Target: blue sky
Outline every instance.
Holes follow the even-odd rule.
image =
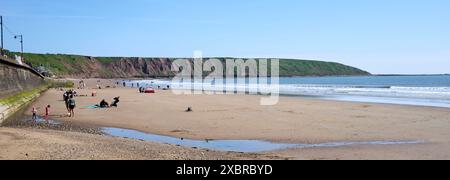
[[[41,53],[66,53],[99,56],[191,57],[194,50],[202,50],[205,56],[248,57],[265,57],[315,59],[338,62],[358,67],[377,74],[396,73],[415,74],[450,73],[450,1],[446,0],[132,0],[128,1],[118,0],[0,0],[0,12],[8,29],[14,33],[23,33],[25,38],[25,51]],[[20,46],[9,32],[5,32],[5,48],[18,51]]]

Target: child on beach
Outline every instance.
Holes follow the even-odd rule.
[[[37,120],[37,109],[38,108],[34,107],[32,109],[32,120]]]
[[[48,123],[50,113],[50,109],[51,107],[52,106],[48,105],[47,106],[45,109],[45,119]]]

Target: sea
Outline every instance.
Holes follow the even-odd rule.
[[[279,82],[280,96],[287,96],[309,98],[315,98],[328,100],[375,103],[407,105],[424,106],[450,108],[450,75],[416,75],[412,76],[365,76],[343,77],[280,77]],[[128,86],[140,84],[141,86],[157,88],[159,86],[162,88],[169,86],[174,87],[180,87],[169,79],[149,79],[147,80],[131,80],[126,82]],[[251,81],[258,83],[257,79],[253,81],[247,78],[242,81],[237,81],[240,79],[235,79],[238,87],[244,91],[252,88],[261,87]],[[205,83],[193,81],[188,83],[194,85],[191,87],[202,87]],[[183,82],[185,88],[187,82]],[[240,84],[237,82],[244,82]]]

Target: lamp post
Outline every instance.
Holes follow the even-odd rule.
[[[0,52],[2,56],[3,54],[4,45],[3,42],[3,16],[0,16],[0,24],[1,38],[1,45]]]
[[[21,57],[22,55],[21,59],[24,60],[24,56],[23,45],[23,35],[17,35],[13,37],[16,39],[20,38],[21,48]]]

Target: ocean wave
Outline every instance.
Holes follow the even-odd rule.
[[[278,87],[281,95],[296,95],[303,96],[301,95],[314,96],[330,96],[349,95],[362,96],[381,97],[412,98],[437,99],[450,100],[450,87],[417,87],[395,86],[364,85],[339,85],[317,84],[280,84]],[[131,81],[134,83],[141,83],[141,85],[150,86],[166,86],[177,87],[185,89],[189,89],[193,88],[196,90],[211,90],[220,91],[224,89],[233,89],[237,91],[261,91],[266,92],[273,89],[273,87],[260,84],[239,84],[225,85],[221,87],[216,87],[206,83],[198,82],[190,83],[192,82],[178,83],[174,83],[168,80],[142,80],[140,81]]]

